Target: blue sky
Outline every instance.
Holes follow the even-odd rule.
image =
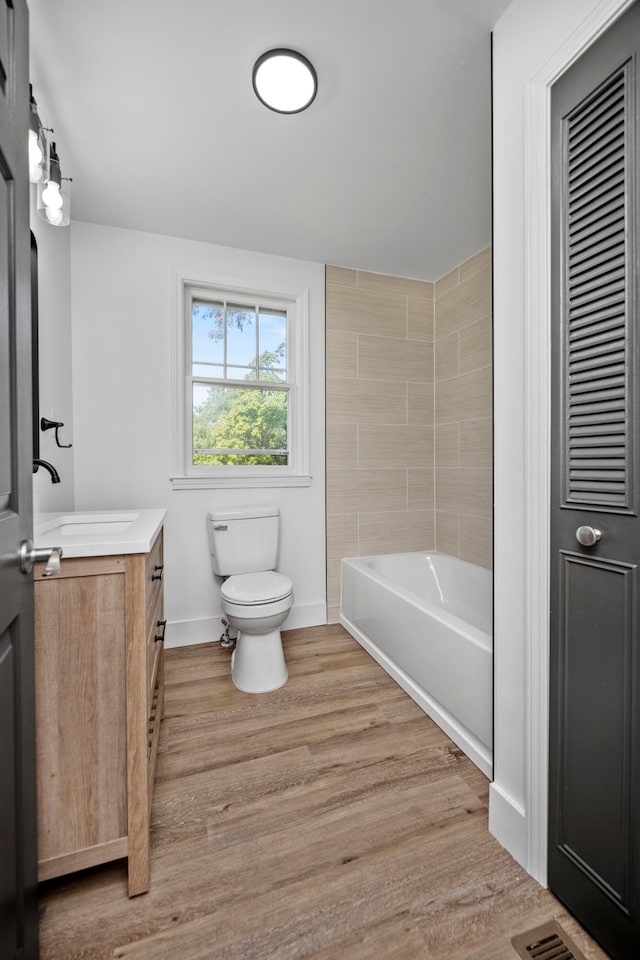
[[[204,316],[205,308],[196,303],[193,308],[192,338],[193,360],[209,363],[223,363],[223,339],[215,340],[207,336],[214,325],[212,319]],[[247,366],[255,358],[256,344],[255,307],[241,307],[237,309],[251,314],[253,319],[244,325],[244,329],[240,332],[235,325],[228,325],[227,336],[227,363]],[[274,351],[286,338],[286,319],[284,315],[262,311],[260,315],[258,348],[260,355],[266,351]],[[219,373],[216,369],[195,363],[193,371],[195,375],[210,376],[222,375],[222,367]],[[239,380],[244,377],[244,371],[238,370],[236,375]]]

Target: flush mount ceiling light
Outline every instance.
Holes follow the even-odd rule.
[[[313,101],[317,92],[317,74],[312,64],[301,54],[288,48],[271,49],[259,57],[254,66],[252,79],[254,90],[259,100],[270,109],[276,112],[288,114],[300,112],[308,107]]]

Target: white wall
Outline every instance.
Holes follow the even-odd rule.
[[[42,221],[35,213],[35,186],[32,186],[31,228],[36,238],[38,249],[39,350],[40,366],[39,389],[39,416],[65,423],[64,429],[60,431],[61,443],[73,443],[71,316],[70,266],[70,232],[68,228],[55,227]],[[41,467],[33,477],[34,513],[51,511],[70,510],[74,509],[74,449],[61,449],[56,446],[53,429],[40,434],[40,456],[52,464],[58,472],[61,482],[53,485],[48,471]]]
[[[71,248],[75,470],[76,509],[166,507],[169,513],[165,527],[167,646],[216,638],[221,634],[218,594],[210,567],[205,516],[212,507],[236,503],[277,503],[281,513],[281,541],[279,569],[293,578],[295,605],[285,627],[304,626],[325,622],[324,341],[324,265],[139,232],[73,222]],[[172,272],[184,268],[192,275],[236,277],[255,284],[266,283],[310,289],[311,417],[311,486],[304,488],[189,490],[174,491],[170,486]]]
[[[539,153],[548,121],[545,111],[549,84],[628,0],[514,0],[494,28],[494,129],[494,336],[495,488],[495,710],[494,783],[491,788],[490,827],[497,837],[523,865],[544,883],[546,876],[546,796],[538,784],[546,785],[546,736],[535,728],[545,726],[548,714],[541,714],[540,701],[546,701],[547,684],[530,682],[537,663],[542,681],[548,648],[548,617],[545,574],[549,557],[535,546],[547,542],[548,513],[540,491],[549,488],[541,462],[548,458],[544,438],[539,444],[541,456],[532,457],[536,441],[529,428],[539,415],[531,399],[537,393],[541,406],[547,407],[548,351],[538,333],[548,322],[548,301],[545,297],[548,235],[544,184],[548,169],[548,156]],[[532,185],[543,184],[531,203]],[[549,433],[546,419],[540,426],[540,433]]]

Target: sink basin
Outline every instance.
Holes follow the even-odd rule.
[[[138,519],[139,514],[135,513],[62,513],[37,525],[36,533],[57,533],[67,537],[77,534],[98,533],[119,533],[129,528],[134,521]]]
[[[108,534],[118,534],[128,530],[139,517],[139,513],[123,514],[119,515],[99,513],[80,513],[76,514],[62,514],[36,527],[36,534],[48,533],[54,536],[70,537],[77,536],[96,536],[101,537]]]
[[[59,532],[64,536],[85,535],[90,534],[119,533],[128,529],[131,525],[133,521],[96,521],[94,522],[78,522],[70,523],[66,522],[60,525]]]
[[[126,553],[148,552],[157,532],[163,521],[166,510],[144,510],[132,512],[113,511],[83,511],[41,515],[35,518],[34,529],[34,542],[36,547],[62,547],[64,558],[112,555]]]
[[[38,525],[35,530],[37,534],[51,533],[65,536],[86,535],[99,535],[124,532],[138,519],[139,513],[122,514],[84,513],[74,514],[61,514],[48,521]]]

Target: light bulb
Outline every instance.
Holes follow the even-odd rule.
[[[47,206],[45,210],[47,221],[53,225],[61,225],[64,218],[64,214],[62,208],[54,209]]]
[[[43,152],[39,140],[37,132],[33,130],[30,130],[28,139],[29,157],[29,163],[30,167],[35,167],[41,165],[43,158]]]
[[[60,186],[55,181],[49,180],[42,192],[42,201],[49,210],[60,210],[63,205],[63,199],[60,190]]]
[[[30,164],[29,169],[29,181],[32,183],[39,183],[43,176],[44,170],[42,164]]]
[[[283,113],[297,113],[309,106],[315,97],[317,89],[317,76],[315,70],[309,61],[299,53],[286,49],[275,49],[263,54],[255,63],[253,73],[253,81],[254,89],[259,99],[272,110]]]

